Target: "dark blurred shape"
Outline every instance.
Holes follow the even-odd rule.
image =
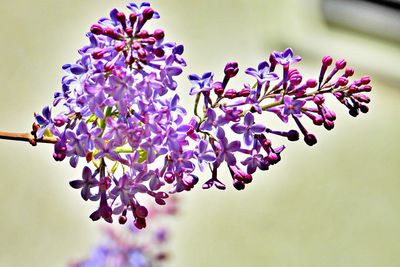
[[[336,25],[342,27],[362,32],[366,34],[396,42],[400,42],[400,0],[322,0],[322,9],[323,15],[328,24]]]

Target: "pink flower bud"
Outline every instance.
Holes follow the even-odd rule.
[[[239,90],[238,96],[242,97],[246,97],[250,95],[250,89],[248,88],[243,88],[240,92]]]
[[[161,48],[158,48],[153,51],[156,56],[159,57],[159,58],[164,56],[165,55],[165,51]]]
[[[354,68],[350,67],[346,68],[344,76],[347,77],[351,77],[354,73]]]
[[[153,9],[149,7],[150,8],[146,8],[143,12],[143,17],[145,20],[149,20],[153,17],[154,13],[154,10]]]
[[[131,13],[129,17],[130,22],[133,29],[133,27],[137,19],[137,14],[135,13]]]
[[[344,77],[339,77],[336,83],[338,86],[344,86],[348,84],[348,79]]]
[[[333,61],[332,57],[330,56],[324,56],[322,59],[322,63],[324,67],[327,67],[331,65]]]
[[[165,34],[163,30],[161,29],[156,29],[153,34],[153,36],[156,40],[160,40],[164,38],[165,36]]]
[[[335,65],[337,69],[344,69],[347,63],[344,59],[340,59],[336,61]]]
[[[369,76],[364,76],[360,78],[360,80],[361,84],[366,85],[370,83],[370,81],[371,81]]]
[[[92,33],[96,35],[99,35],[104,34],[104,29],[102,28],[103,27],[97,24],[93,24],[95,25],[92,25],[90,30],[91,32]]]
[[[236,91],[233,89],[228,89],[225,93],[225,95],[224,96],[229,99],[234,99],[237,95]]]
[[[308,88],[314,88],[316,87],[318,83],[317,82],[315,79],[310,79],[308,80],[307,80],[306,84]]]
[[[319,94],[313,97],[313,102],[318,105],[322,105],[325,101],[325,99],[323,95],[321,94]]]

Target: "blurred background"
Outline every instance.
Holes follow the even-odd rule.
[[[194,100],[185,95],[190,85],[184,78],[189,74],[212,70],[221,78],[225,62],[234,60],[239,62],[242,70],[266,59],[271,51],[291,47],[304,58],[299,67],[306,78],[317,77],[321,58],[327,54],[335,58],[344,57],[356,70],[356,77],[371,74],[374,88],[369,113],[354,119],[347,114],[345,108],[332,101],[332,105],[338,116],[335,129],[330,132],[317,128],[318,145],[311,148],[301,142],[288,144],[280,163],[267,172],[255,174],[254,181],[241,193],[230,188],[223,192],[215,190],[204,191],[199,187],[192,192],[181,195],[181,213],[170,226],[172,230],[170,267],[192,266],[400,266],[400,143],[400,87],[399,1],[340,0],[279,0],[151,1],[163,18],[151,24],[166,29],[166,38],[185,44],[185,57],[189,64],[179,84],[184,105],[190,110]],[[0,266],[64,266],[69,261],[85,257],[101,238],[103,223],[94,223],[87,217],[96,207],[82,201],[78,191],[69,187],[68,182],[81,176],[80,170],[71,169],[67,162],[57,163],[52,160],[52,146],[43,145],[33,148],[29,144],[0,140],[0,213]],[[86,43],[85,34],[92,23],[115,7],[123,8],[127,1],[84,0],[0,1],[0,111],[1,131],[29,131],[34,112],[51,103],[54,91],[59,90],[63,64],[77,60],[77,49]]]

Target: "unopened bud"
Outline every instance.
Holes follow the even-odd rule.
[[[330,56],[324,56],[322,59],[322,63],[324,67],[327,67],[331,65],[333,61],[332,57]]]
[[[97,24],[93,24],[95,25],[92,25],[90,30],[91,32],[92,33],[96,35],[99,35],[104,34],[104,29],[102,28],[103,27]]]
[[[238,71],[239,71],[238,64],[237,62],[231,62],[227,63],[224,69],[224,71],[225,75],[229,78],[231,78],[237,75]]]
[[[164,38],[165,36],[164,30],[160,29],[156,29],[153,34],[153,36],[156,40],[160,40]]]
[[[225,92],[224,96],[229,99],[234,99],[237,95],[235,90],[233,89],[229,89]]]
[[[304,136],[304,140],[307,145],[312,146],[316,144],[317,142],[317,141],[316,137],[312,134],[307,134]]]
[[[340,70],[340,69],[344,69],[347,63],[344,59],[340,59],[338,60],[337,60],[335,64],[336,68]]]

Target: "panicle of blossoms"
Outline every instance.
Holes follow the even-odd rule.
[[[79,50],[80,58],[73,64],[67,64],[62,67],[66,73],[62,80],[62,91],[55,94],[53,105],[63,109],[54,116],[50,107],[44,107],[42,113],[35,115],[34,133],[38,139],[51,136],[56,139],[53,156],[58,162],[68,158],[71,166],[76,167],[79,161],[83,162],[82,177],[70,182],[71,187],[81,190],[82,199],[98,202],[98,208],[89,217],[95,221],[101,218],[110,223],[116,215],[121,224],[126,223],[128,212],[132,214],[136,228],[145,228],[148,213],[143,196],[151,197],[158,205],[165,205],[170,194],[189,191],[198,183],[199,179],[194,173],[197,166],[200,171],[211,170],[211,175],[203,184],[204,190],[213,186],[225,190],[226,184],[218,178],[218,170],[222,165],[228,168],[234,187],[240,191],[253,179],[252,175],[258,170],[266,170],[280,161],[284,145],[272,145],[271,135],[284,137],[290,141],[296,141],[301,138],[310,146],[317,142],[315,135],[304,126],[303,120],[309,120],[330,130],[334,127],[335,113],[325,102],[325,95],[332,95],[344,105],[352,116],[368,112],[369,97],[364,94],[371,91],[370,78],[366,76],[350,81],[354,68],[346,68],[346,60],[339,59],[332,67],[333,59],[329,56],[324,56],[318,79],[304,79],[299,70],[292,66],[302,60],[289,48],[282,52],[274,52],[256,68],[247,68],[244,72],[256,80],[252,87],[247,81],[239,90],[228,87],[229,81],[239,73],[238,63],[230,62],[225,66],[223,79],[217,81],[211,71],[200,75],[188,75],[192,85],[188,94],[195,96],[194,117],[189,122],[185,122],[186,110],[180,106],[175,77],[181,74],[186,63],[182,56],[184,46],[164,41],[165,33],[160,29],[149,32],[144,27],[148,21],[160,17],[148,2],[139,5],[128,3],[129,15],[114,8],[108,18],[103,18],[93,25],[87,35],[90,43]],[[258,121],[260,114],[272,113],[285,122],[294,121],[295,128],[288,131],[268,127],[264,121]],[[202,112],[197,112],[201,102]]]
[[[69,182],[72,187],[81,190],[82,199],[98,202],[98,208],[89,216],[93,220],[103,219],[111,224],[113,216],[118,216],[121,224],[125,223],[128,212],[132,213],[136,227],[145,228],[148,211],[144,204],[143,196],[148,196],[160,205],[164,205],[169,194],[191,189],[199,178],[192,174],[195,166],[191,161],[193,154],[189,141],[198,138],[194,130],[196,126],[194,122],[184,123],[183,118],[187,111],[179,105],[179,97],[175,92],[177,85],[175,77],[181,74],[186,63],[182,56],[184,46],[171,42],[166,42],[164,30],[160,29],[149,32],[144,28],[148,21],[159,18],[159,14],[146,2],[139,5],[132,3],[128,4],[129,14],[116,9],[111,10],[109,18],[102,18],[91,27],[87,36],[90,43],[79,50],[80,58],[73,64],[67,64],[62,67],[66,74],[62,79],[62,91],[55,93],[53,105],[61,110],[54,116],[51,108],[46,106],[41,114],[36,114],[36,137],[53,136],[56,140],[53,157],[59,162],[68,157],[71,166],[76,167],[80,161],[84,165],[81,178]]]
[[[239,190],[245,189],[245,184],[252,182],[252,174],[259,170],[268,170],[270,166],[279,162],[285,145],[273,146],[271,140],[272,135],[283,137],[291,141],[298,141],[301,135],[305,143],[311,146],[317,143],[316,136],[306,128],[302,121],[309,120],[315,125],[322,125],[328,130],[333,129],[336,116],[334,111],[328,107],[325,101],[325,95],[331,95],[346,107],[352,116],[368,112],[369,97],[365,93],[371,91],[370,78],[366,76],[350,81],[354,73],[354,69],[350,67],[346,68],[346,61],[342,59],[337,60],[333,66],[333,59],[329,56],[324,56],[318,79],[311,79],[303,80],[303,76],[297,68],[293,65],[301,60],[301,56],[295,56],[291,48],[287,48],[284,52],[272,52],[268,61],[262,61],[257,68],[246,68],[245,73],[256,79],[254,87],[246,83],[239,90],[230,88],[228,84],[231,78],[235,77],[239,71],[237,62],[231,62],[226,65],[222,81],[214,80],[213,72],[208,72],[201,76],[192,74],[188,76],[193,86],[190,91],[191,95],[196,95],[195,113],[198,119],[198,128],[203,144],[198,153],[205,151],[211,155],[215,155],[215,161],[211,161],[211,156],[208,164],[213,176],[203,184],[203,188],[208,189],[214,185],[220,189],[225,189],[225,184],[218,179],[218,168],[226,165],[231,175],[234,187]],[[294,121],[295,129],[287,131],[269,128],[264,119],[257,121],[256,118],[262,118],[259,114],[272,113],[284,122]],[[204,103],[201,114],[197,110],[199,103]],[[204,149],[206,143],[210,144],[209,150]],[[233,135],[225,134],[229,130]]]
[[[163,266],[169,260],[169,253],[167,249],[170,233],[164,219],[176,215],[176,203],[172,203],[168,209],[162,209],[155,207],[150,208],[150,215],[154,223],[145,231],[140,231],[133,225],[117,230],[111,227],[107,227],[103,229],[105,238],[95,247],[87,258],[68,264],[68,267],[146,267]]]

